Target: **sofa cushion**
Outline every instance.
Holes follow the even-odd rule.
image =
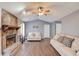
[[[58,42],[62,42],[64,38],[65,37],[61,36],[57,39]]]
[[[79,38],[75,38],[75,39],[72,44],[71,48],[77,52],[78,50],[79,52]]]
[[[75,56],[76,54],[76,52],[72,49],[68,47],[64,47],[60,49],[63,49],[61,51],[63,56]]]
[[[76,55],[76,52],[72,49],[68,47],[67,47],[63,44],[57,41],[58,40],[53,40],[53,38],[50,42],[53,47],[57,50],[60,55],[65,56],[72,56]]]
[[[74,36],[70,35],[66,35],[64,36],[69,38],[74,39]]]
[[[79,50],[76,54],[76,56],[79,56]]]
[[[37,35],[34,33],[32,33],[32,36],[35,37]]]
[[[33,39],[34,38],[41,38],[41,36],[40,32],[29,32],[27,36],[27,40],[29,38]]]
[[[52,38],[56,40],[61,36],[58,34],[57,34]]]
[[[62,42],[65,46],[70,47],[71,47],[72,43],[74,39],[68,37],[64,37],[64,38]]]

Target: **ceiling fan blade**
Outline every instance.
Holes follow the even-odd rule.
[[[26,12],[34,10],[31,8],[29,9],[25,9]]]
[[[48,3],[33,3],[29,4],[26,8],[23,8],[25,9],[21,12],[25,11],[27,13],[24,15],[30,15],[35,14],[44,13],[46,15],[50,14],[48,13],[52,11],[52,7],[54,6],[52,6]],[[40,8],[40,12],[39,10]]]
[[[46,10],[45,12],[50,12],[50,10]]]

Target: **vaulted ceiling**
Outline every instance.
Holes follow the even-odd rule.
[[[79,10],[79,3],[78,2],[50,2],[48,4],[50,4],[51,7],[50,6],[52,12],[48,15],[47,16],[43,15],[43,16],[38,16],[35,14],[29,16],[28,15],[23,15],[23,14],[21,14],[21,12],[25,7],[27,9],[29,8],[28,5],[33,4],[33,2],[0,2],[0,8],[6,9],[8,11],[13,14],[16,15],[18,18],[21,19],[22,21],[27,22],[28,21],[39,19],[44,21],[47,21],[47,22],[53,22],[53,21],[60,20],[62,17],[64,17],[76,11]],[[41,2],[43,4],[43,2]],[[44,3],[46,3],[44,2]]]

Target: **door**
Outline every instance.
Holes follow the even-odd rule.
[[[44,38],[50,38],[50,25],[49,24],[45,24],[44,27]]]
[[[60,23],[56,23],[56,33],[61,33],[62,31],[62,24]]]

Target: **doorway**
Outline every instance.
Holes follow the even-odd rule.
[[[56,33],[61,33],[62,31],[62,23],[56,23]]]
[[[50,25],[49,24],[45,24],[44,27],[44,38],[50,38]]]

